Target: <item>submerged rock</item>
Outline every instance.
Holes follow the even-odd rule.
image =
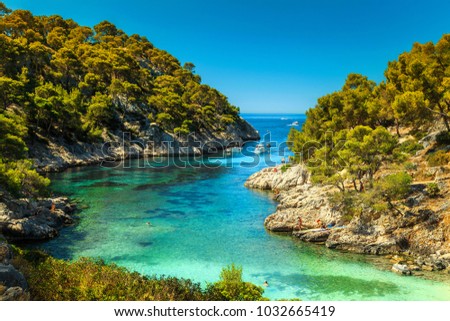
[[[412,273],[410,269],[409,269],[407,265],[395,264],[392,267],[392,271],[393,271],[400,274],[405,275],[412,275]]]

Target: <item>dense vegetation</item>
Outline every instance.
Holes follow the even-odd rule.
[[[436,139],[444,148],[431,151],[427,157],[429,166],[445,165],[450,161],[450,156],[445,147],[450,141],[450,43],[450,35],[444,35],[438,43],[414,44],[413,49],[400,55],[398,60],[390,62],[385,73],[386,80],[378,84],[359,74],[350,74],[341,90],[319,98],[316,106],[307,111],[307,118],[300,132],[294,129],[290,132],[289,139],[296,161],[306,164],[311,170],[313,180],[320,183],[333,184],[345,194],[350,193],[345,200],[342,196],[333,196],[343,204],[347,203],[354,204],[349,198],[361,198],[363,194],[369,194],[366,200],[374,201],[373,195],[383,196],[389,208],[393,206],[392,200],[406,196],[405,186],[409,186],[411,179],[406,173],[395,174],[376,185],[375,178],[382,166],[396,163],[401,164],[419,149],[424,148],[416,141],[432,130],[436,130],[436,124],[441,123],[443,131]],[[378,202],[376,207],[384,207]],[[396,190],[395,185],[401,186]]]
[[[162,301],[173,300],[181,301],[202,300],[216,300],[245,301],[264,300],[262,288],[242,280],[242,269],[233,265],[223,269],[218,282],[208,285],[206,289],[202,289],[198,283],[194,283],[190,280],[171,277],[146,277],[134,272],[130,272],[125,269],[114,264],[107,264],[101,260],[83,258],[73,262],[55,259],[40,251],[27,251],[17,250],[14,263],[26,277],[29,285],[31,300],[56,300],[61,301],[72,300],[122,300],[131,301],[154,300]]]
[[[25,141],[48,137],[59,137],[69,141],[82,141],[91,142],[107,137],[108,133],[124,127],[124,114],[133,112],[147,115],[150,122],[154,122],[167,132],[183,135],[206,128],[221,130],[237,120],[239,109],[230,104],[225,96],[214,89],[202,83],[192,63],[185,63],[182,67],[178,60],[165,51],[156,48],[144,37],[137,35],[128,35],[111,23],[104,21],[91,28],[79,25],[71,19],[64,19],[59,16],[33,16],[31,12],[24,10],[11,11],[0,1],[0,183],[11,191],[28,195],[41,192],[49,182],[32,171],[30,162],[25,161],[27,152]]]

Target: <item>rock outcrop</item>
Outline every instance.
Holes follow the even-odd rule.
[[[0,231],[8,240],[15,241],[20,241],[43,240],[50,239],[58,235],[58,230],[65,226],[72,224],[73,222],[71,215],[75,210],[76,206],[70,203],[69,199],[65,197],[49,198],[35,200],[25,199],[15,199],[6,193],[0,194]]]
[[[291,166],[280,166],[264,169],[252,175],[245,184],[246,187],[273,191],[275,200],[279,202],[276,212],[268,216],[264,222],[267,229],[276,232],[288,232],[304,241],[323,243],[329,248],[356,253],[381,255],[400,254],[412,257],[406,268],[410,270],[450,270],[450,204],[446,196],[448,192],[444,180],[440,182],[443,193],[442,197],[433,199],[427,196],[424,184],[413,185],[413,192],[404,203],[398,205],[400,209],[377,212],[370,208],[363,210],[361,214],[347,217],[340,206],[332,207],[328,196],[338,190],[329,186],[314,185],[310,182],[308,173],[305,168],[299,165]],[[318,229],[317,220],[326,225],[334,225],[332,229]],[[300,217],[302,221],[302,231],[298,230]]]
[[[275,195],[274,198],[280,203],[277,207],[277,211],[266,218],[265,223],[266,228],[275,232],[291,232],[295,230],[298,225],[299,216],[301,218],[304,228],[313,228],[318,226],[316,222],[318,219],[327,224],[339,224],[341,220],[341,213],[332,208],[328,200],[327,195],[335,189],[332,187],[326,186],[314,186],[309,180],[309,174],[305,168],[299,165],[291,166],[280,166],[264,169],[252,175],[245,183],[245,187],[274,191]]]
[[[29,299],[29,295],[27,291],[28,287],[27,283],[24,276],[14,267],[11,263],[13,256],[12,248],[0,234],[0,301],[12,301],[27,300]]]

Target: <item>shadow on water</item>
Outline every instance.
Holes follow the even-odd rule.
[[[177,210],[166,209],[162,208],[154,208],[156,209],[151,209],[144,212],[147,214],[149,214],[149,218],[168,218],[170,217],[181,218],[187,215],[186,212]]]
[[[272,280],[271,285],[275,287],[279,290],[284,290],[292,286],[299,288],[294,294],[299,298],[319,299],[325,295],[336,294],[336,297],[349,296],[364,300],[373,297],[383,297],[389,295],[401,293],[399,286],[393,283],[374,280],[366,280],[353,277],[337,275],[319,275],[291,274],[272,273],[268,274],[251,274],[259,279]]]
[[[28,243],[23,245],[28,249],[40,249],[45,251],[49,253],[54,257],[59,259],[70,260],[76,258],[71,250],[72,246],[78,243],[86,238],[87,234],[86,232],[83,232],[76,229],[78,222],[73,225],[66,227],[62,230],[60,235],[56,238],[51,240],[39,242]],[[95,248],[95,243],[91,246]]]
[[[302,282],[306,282],[308,290],[319,295],[322,293],[326,294],[335,293],[339,293],[347,295],[352,295],[359,294],[363,298],[369,298],[375,296],[380,297],[395,293],[400,293],[400,288],[395,284],[387,282],[372,280],[365,280],[346,276],[324,275],[307,275],[300,277],[293,275],[289,275],[286,279],[295,284],[299,284],[301,287]],[[295,293],[300,297],[305,292],[301,289]],[[296,283],[298,279],[301,283]]]
[[[122,183],[118,183],[110,181],[99,181],[101,182],[96,182],[92,184],[80,186],[80,188],[91,188],[108,187],[121,187],[128,186],[128,184]]]

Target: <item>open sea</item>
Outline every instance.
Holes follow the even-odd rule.
[[[266,280],[269,284],[264,295],[271,299],[334,300],[450,300],[450,277],[435,280],[397,275],[387,269],[388,264],[375,257],[336,252],[321,246],[301,242],[286,235],[272,234],[265,230],[263,224],[265,217],[274,212],[277,206],[269,193],[246,189],[243,184],[251,174],[267,166],[280,163],[289,153],[283,144],[294,121],[304,122],[305,115],[245,114],[242,116],[264,135],[270,134],[271,153],[256,157],[252,152],[256,143],[247,143],[243,150],[231,156],[223,155],[193,159],[156,159],[142,169],[139,161],[133,161],[131,168],[95,166],[71,169],[51,176],[53,189],[58,193],[68,195],[87,207],[79,215],[77,224],[62,230],[59,238],[38,245],[58,258],[72,259],[80,257],[100,257],[107,261],[147,275],[168,275],[192,279],[203,284],[218,280],[222,267],[234,263],[243,267],[245,280],[260,285]]]

